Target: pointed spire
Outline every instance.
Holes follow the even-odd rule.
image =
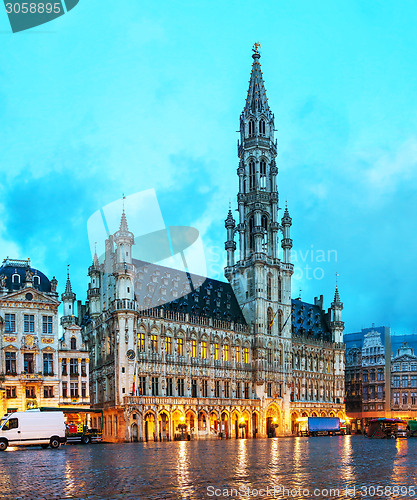
[[[286,203],[285,210],[283,215],[282,220],[281,219],[283,225],[292,225],[292,220],[289,213],[288,209],[287,202]]]
[[[254,59],[252,66],[251,75],[249,83],[248,95],[246,100],[245,111],[249,111],[255,114],[258,112],[269,111],[269,106],[263,79],[261,67],[259,60],[261,56],[258,50],[260,43],[254,43],[252,59]]]
[[[338,289],[338,277],[339,275],[336,271],[336,283],[334,299],[334,304],[341,304],[341,302]]]
[[[125,195],[123,195],[123,207],[120,225],[119,231],[127,232],[129,231],[126,217],[125,210]]]
[[[335,290],[334,303],[339,303],[341,302],[340,299],[338,288],[337,284]]]
[[[226,219],[225,222],[225,227],[228,228],[228,227],[233,228],[235,227],[235,220],[232,213],[231,208],[229,208],[228,214]]]
[[[67,268],[67,278],[65,292],[63,293],[67,294],[71,294],[72,292],[72,288],[70,280],[69,269],[70,265],[68,263]]]
[[[93,259],[93,267],[97,269],[99,268],[99,262],[97,254],[97,242],[95,242],[95,251]]]
[[[126,238],[130,240],[131,240],[131,244],[134,244],[134,237],[133,233],[129,231],[126,214],[125,211],[125,200],[126,198],[123,194],[123,205],[122,212],[119,229],[114,235],[114,239],[117,243],[117,240],[121,239],[126,240]]]

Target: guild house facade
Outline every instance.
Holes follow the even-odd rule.
[[[230,438],[290,435],[297,432],[298,419],[308,416],[344,416],[344,356],[342,306],[337,288],[330,309],[324,311],[322,296],[311,304],[291,298],[292,264],[290,260],[292,244],[290,233],[292,222],[288,208],[279,216],[274,115],[270,109],[266,95],[258,50],[255,46],[247,99],[240,120],[240,141],[238,145],[238,221],[234,220],[231,209],[225,219],[227,263],[225,270],[226,282],[196,276],[133,259],[135,236],[128,228],[128,214],[123,210],[119,230],[106,240],[104,257],[100,259],[95,255],[89,274],[88,300],[81,313],[90,351],[90,391],[92,405],[104,409],[103,422],[104,437],[107,441]]]
[[[66,406],[77,407],[89,407],[88,368],[89,359],[87,347],[81,335],[81,328],[75,324],[74,308],[75,298],[68,275],[65,292],[61,296],[64,309],[61,321],[58,316],[58,308],[60,304],[57,288],[58,283],[54,276],[50,281],[45,274],[31,266],[30,260],[20,260],[6,258],[0,268],[0,361],[2,386],[0,390],[1,404],[0,408],[1,416],[7,412],[22,411],[33,408]]]

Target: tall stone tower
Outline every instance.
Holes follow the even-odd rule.
[[[225,246],[227,253],[227,266],[224,274],[231,284],[247,321],[251,326],[256,348],[256,356],[255,363],[257,383],[261,387],[265,378],[264,373],[268,366],[268,348],[280,353],[278,359],[284,391],[286,386],[284,374],[290,372],[291,346],[291,277],[293,273],[293,266],[290,262],[290,251],[293,243],[290,237],[290,229],[292,222],[287,207],[280,222],[279,219],[279,198],[276,179],[278,171],[275,160],[277,153],[277,143],[274,137],[274,116],[269,106],[259,59],[258,44],[254,45],[253,61],[246,103],[240,118],[240,140],[238,144],[239,166],[237,170],[239,181],[238,205],[239,221],[237,226],[230,210],[225,223],[227,231],[227,239]],[[239,236],[238,256],[235,260],[236,245],[235,238],[236,232]]]

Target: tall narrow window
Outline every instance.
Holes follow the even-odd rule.
[[[159,394],[159,378],[157,377],[152,377],[152,396],[158,396]]]
[[[249,164],[249,191],[253,191],[255,188],[256,179],[255,172],[255,165],[254,161],[250,161]]]
[[[220,396],[220,381],[216,380],[215,383],[215,389],[214,393],[215,392],[214,396],[217,398],[221,397]]]
[[[236,362],[239,363],[240,363],[241,359],[240,353],[241,354],[240,350],[240,346],[238,344],[235,349],[236,357]]]
[[[191,342],[191,357],[194,358],[197,356],[197,344],[196,340],[193,339]]]
[[[184,387],[185,387],[184,382],[184,378],[179,378],[177,381],[177,388],[178,396],[179,396],[183,397],[185,392]]]
[[[261,135],[265,135],[266,133],[266,127],[265,120],[261,120],[259,123],[259,127],[260,133]]]
[[[170,337],[166,337],[166,353],[169,355],[173,354],[172,353],[172,338]]]
[[[191,396],[194,398],[198,397],[197,396],[197,381],[196,379],[192,379]]]
[[[249,384],[247,383],[245,383],[244,390],[244,397],[245,399],[249,399]]]
[[[16,331],[16,325],[15,318],[15,314],[5,314],[5,333],[11,333]]]
[[[254,237],[253,233],[254,227],[254,218],[252,215],[249,220],[249,247],[250,251],[254,251]]]
[[[34,315],[29,315],[25,314],[24,317],[24,333],[33,333],[34,331]]]
[[[215,343],[214,358],[215,360],[219,360],[220,356],[220,347],[218,343]]]
[[[5,357],[6,367],[5,365],[6,371],[6,375],[9,375],[16,374],[16,352],[5,352]]]
[[[43,356],[43,369],[44,375],[49,376],[47,375],[52,376],[53,374],[53,353],[44,353]]]
[[[43,316],[42,319],[42,333],[45,334],[51,334],[53,333],[52,326],[52,320],[53,320],[52,316]]]
[[[272,275],[269,273],[267,276],[267,300],[272,300]]]
[[[266,216],[264,214],[261,219],[261,223],[263,231],[263,235],[262,248],[263,252],[265,252],[266,254],[268,247],[268,220]]]
[[[255,125],[253,120],[250,120],[249,123],[249,136],[253,136],[255,132]]]
[[[73,337],[71,339],[71,350],[76,350],[77,346],[76,343],[77,345],[76,339],[77,338]]]
[[[151,351],[154,353],[158,352],[157,351],[157,335],[152,334],[150,338],[151,346]]]
[[[271,335],[273,323],[273,312],[272,308],[269,307],[267,310],[267,333]]]
[[[138,343],[139,351],[144,352],[145,350],[145,333],[139,333],[138,336]]]
[[[201,356],[203,359],[207,359],[207,341],[202,341],[201,344]]]
[[[281,277],[278,277],[278,302],[282,302],[282,281]]]
[[[71,382],[70,385],[70,396],[73,398],[78,398],[79,394],[78,389],[79,391],[79,384],[76,382]]]
[[[66,358],[62,358],[62,375],[66,376],[67,374],[67,360]]]
[[[146,376],[140,376],[139,378],[138,391],[139,395],[144,396],[142,395],[146,395],[147,391],[146,390]]]
[[[70,375],[73,375],[78,376],[78,359],[71,358],[70,361]]]
[[[208,382],[205,378],[202,382],[202,397],[208,397]]]
[[[178,355],[183,356],[183,339],[181,338],[177,338],[177,353]]]
[[[34,373],[34,357],[33,353],[24,353],[24,372],[27,373]]]
[[[244,347],[243,352],[244,359],[244,363],[249,364],[250,361],[249,356],[249,349],[248,347]]]
[[[279,310],[278,313],[278,330],[279,334],[282,334],[283,324],[283,315],[282,310]]]
[[[228,344],[224,344],[223,347],[223,360],[225,361],[229,361],[229,346]]]
[[[166,395],[168,396],[172,396],[173,394],[173,389],[172,378],[167,378],[166,381]]]
[[[265,160],[261,160],[260,163],[260,186],[259,186],[261,190],[266,190],[267,179],[266,174],[266,164]]]

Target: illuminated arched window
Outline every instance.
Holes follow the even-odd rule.
[[[272,300],[272,275],[269,273],[267,276],[267,300]]]
[[[249,191],[253,191],[255,188],[256,179],[255,172],[255,165],[254,161],[250,161],[249,164]]]

